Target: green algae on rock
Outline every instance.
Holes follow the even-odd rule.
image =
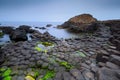
[[[3,72],[1,73],[0,74],[0,76],[4,77],[3,78],[3,80],[12,80],[11,74],[12,70],[9,68],[5,69],[7,68],[0,68],[0,72]]]
[[[47,72],[44,76],[43,78],[39,79],[40,80],[47,80],[54,77],[55,76],[55,72],[53,71],[47,71]]]
[[[31,76],[26,76],[25,79],[28,80],[36,80]]]
[[[30,77],[37,78],[39,76],[39,72],[37,70],[33,69],[32,71],[27,74],[27,76],[32,76]]]
[[[62,62],[57,62],[62,66],[63,66],[68,70],[72,69],[74,67],[72,65],[65,61],[60,61]]]
[[[41,42],[41,44],[47,47],[49,46],[53,46],[55,45],[51,42]]]

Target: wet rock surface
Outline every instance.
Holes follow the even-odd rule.
[[[1,67],[7,68],[11,68],[12,70],[12,80],[24,80],[26,76],[30,77],[31,76],[35,78],[35,80],[38,80],[42,78],[47,74],[52,75],[50,74],[54,74],[54,76],[45,80],[119,80],[120,78],[120,52],[117,47],[116,45],[112,44],[109,40],[109,39],[112,35],[111,33],[110,26],[107,26],[103,24],[101,24],[101,26],[98,30],[98,31],[93,34],[85,33],[80,36],[80,38],[63,39],[59,39],[59,40],[52,36],[47,32],[43,33],[43,34],[35,30],[32,34],[32,40],[30,41],[21,41],[14,43],[5,44],[2,48],[2,52],[0,52],[6,56],[4,56],[5,62],[1,63]],[[55,45],[54,46],[46,51],[42,51],[37,45],[38,45],[38,42],[51,42]],[[35,75],[35,71],[38,71],[39,73],[36,77]],[[51,71],[52,73],[49,72]]]

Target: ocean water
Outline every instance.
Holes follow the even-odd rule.
[[[37,30],[41,32],[42,33],[46,32],[47,31],[53,36],[54,36],[59,39],[60,39],[64,38],[62,39],[68,38],[72,38],[79,37],[79,34],[71,33],[64,29],[60,29],[56,28],[58,24],[59,25],[63,23],[64,22],[0,22],[1,25],[0,26],[8,26],[19,27],[21,25],[28,25],[32,27],[32,28]],[[4,35],[4,37],[2,38],[0,38],[0,42],[4,42],[9,41],[11,40],[7,37],[10,37],[8,35]],[[36,27],[43,27],[47,28],[43,30],[42,29],[34,28]],[[47,24],[52,24],[52,26],[50,27],[46,27]],[[29,33],[28,36],[30,35]],[[30,41],[30,38],[29,39]]]

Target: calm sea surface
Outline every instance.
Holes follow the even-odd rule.
[[[70,38],[79,37],[79,34],[77,34],[71,33],[64,29],[57,29],[56,26],[62,24],[62,22],[0,22],[1,25],[0,26],[8,26],[19,27],[21,25],[28,25],[32,27],[32,28],[37,30],[41,32],[42,33],[46,32],[47,31],[52,35],[59,39],[64,38],[62,39],[66,38]],[[0,43],[3,42],[10,41],[10,40],[8,35],[4,35],[3,38],[0,38]],[[47,28],[43,30],[41,29],[37,29],[34,27],[43,27]],[[46,27],[47,24],[52,24],[52,26],[50,27]],[[29,37],[29,34],[28,35]],[[30,41],[30,38],[29,39]]]

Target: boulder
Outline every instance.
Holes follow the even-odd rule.
[[[47,24],[46,27],[51,27],[53,25],[51,24]]]
[[[35,31],[31,29],[31,26],[26,25],[22,25],[20,26],[16,29],[23,30],[27,33],[33,33]]]
[[[47,29],[45,27],[41,27],[38,29],[43,29],[41,30]]]
[[[55,37],[50,34],[48,33],[50,32],[47,32],[43,33],[43,34],[38,31],[34,31],[36,32],[32,33],[31,38],[34,39],[38,39],[42,41],[54,41],[55,39]]]
[[[58,26],[58,28],[66,28],[70,31],[75,32],[92,32],[96,31],[99,25],[97,21],[97,19],[95,19],[92,15],[88,14],[81,14],[83,15],[79,15],[74,17],[70,19],[66,22],[61,25]]]
[[[11,40],[16,42],[20,41],[24,41],[28,40],[26,33],[26,31],[22,30],[17,30],[17,29],[11,33],[9,37],[10,37]]]
[[[89,14],[82,14],[80,15],[79,15],[69,19],[70,22],[79,23],[89,23],[97,21],[94,17],[93,19],[93,16]]]
[[[50,34],[48,34],[50,33],[46,31],[46,32],[42,34],[44,36],[40,39],[43,41],[51,41],[55,39],[55,37]]]
[[[9,34],[13,31],[14,31],[13,27],[11,26],[0,26],[0,31],[1,29],[4,34]]]

